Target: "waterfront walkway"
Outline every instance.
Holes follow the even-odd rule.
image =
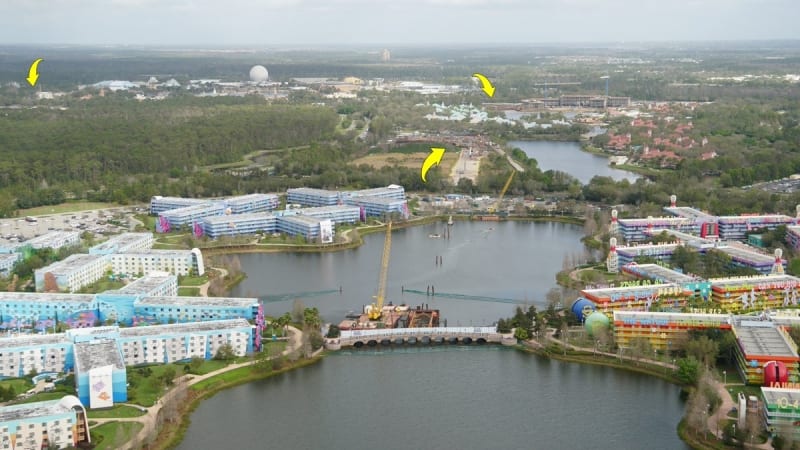
[[[243,362],[232,364],[212,372],[202,375],[184,375],[175,379],[173,387],[169,390],[152,406],[148,408],[133,404],[127,405],[147,410],[146,414],[138,417],[128,418],[89,419],[98,425],[111,422],[138,422],[144,425],[135,438],[131,439],[122,449],[138,450],[144,443],[148,442],[148,437],[157,435],[158,416],[163,406],[169,402],[176,393],[178,388],[188,388],[195,384],[212,377],[243,367],[249,366],[259,362],[255,359]],[[286,349],[278,357],[287,356],[302,347],[302,332],[295,327],[287,326],[290,336]]]

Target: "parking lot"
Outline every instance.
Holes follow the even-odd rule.
[[[51,231],[59,230],[64,231],[89,231],[97,236],[107,234],[115,234],[133,229],[137,223],[132,220],[132,214],[137,213],[134,207],[121,207],[99,210],[85,211],[37,216],[33,218],[20,217],[12,219],[0,219],[0,244],[23,242],[33,237],[45,234]],[[123,226],[120,226],[110,222],[116,222]]]

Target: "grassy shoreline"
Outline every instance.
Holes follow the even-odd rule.
[[[190,416],[202,401],[211,397],[224,390],[244,384],[265,379],[314,364],[322,360],[324,353],[311,358],[298,360],[281,369],[261,372],[255,371],[253,366],[246,366],[223,373],[204,381],[204,390],[193,390],[194,386],[189,388],[190,395],[188,399],[180,405],[178,414],[179,420],[177,426],[165,427],[160,427],[157,432],[157,438],[149,448],[157,450],[167,450],[176,448],[183,440],[191,422]],[[209,384],[205,382],[215,380],[215,382]]]

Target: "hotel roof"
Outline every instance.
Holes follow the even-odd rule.
[[[162,212],[161,215],[166,216],[179,216],[190,215],[196,212],[204,212],[217,210],[222,211],[223,209],[223,204],[216,202],[211,201],[200,204],[192,205],[179,208],[172,209]]]
[[[718,218],[720,223],[724,222],[729,223],[744,223],[756,221],[756,222],[773,223],[790,223],[794,221],[794,218],[781,214],[768,214],[764,215],[748,215],[726,216],[719,216]]]
[[[76,240],[80,243],[80,236],[81,232],[77,231],[53,231],[42,235],[38,236],[25,241],[24,245],[29,245],[33,247],[52,247],[56,245],[60,245],[62,240]]]
[[[314,216],[302,215],[288,215],[286,216],[281,216],[279,220],[283,221],[311,225],[317,225],[323,220]]]
[[[624,253],[641,254],[641,252],[651,250],[660,250],[664,251],[673,250],[681,244],[677,243],[665,243],[663,244],[645,244],[626,246],[617,246],[616,249],[618,253]]]
[[[649,217],[647,218],[622,218],[618,219],[618,223],[622,225],[647,225],[651,224],[654,226],[664,224],[674,225],[683,224],[688,224],[690,223],[689,219],[682,217]]]
[[[777,274],[775,275],[761,275],[721,278],[713,278],[708,280],[715,287],[721,287],[750,286],[761,284],[780,283],[786,282],[793,286],[800,284],[800,278],[785,274]]]
[[[212,216],[203,218],[203,222],[209,224],[216,224],[220,223],[224,224],[235,223],[241,223],[251,221],[256,221],[275,220],[275,217],[272,212],[258,212],[256,213],[234,214],[230,215]]]
[[[703,238],[699,236],[677,230],[654,228],[643,231],[644,233],[650,236],[657,236],[664,233],[678,240],[686,242],[699,241],[705,243],[714,243],[715,241],[711,239]]]
[[[756,326],[734,325],[735,333],[743,349],[745,356],[798,357],[797,353],[787,341],[785,337],[774,326]],[[772,325],[768,322],[765,323]]]
[[[391,205],[406,203],[406,199],[401,199],[381,197],[371,196],[360,196],[347,199],[348,202],[352,202],[358,204],[363,204],[370,203],[374,204]]]
[[[154,234],[145,232],[137,233],[127,232],[129,233],[123,233],[112,237],[106,241],[91,247],[90,251],[103,251],[119,249],[123,249],[128,246],[132,245],[146,239],[152,239]]]
[[[325,206],[304,208],[293,210],[298,212],[300,214],[310,215],[313,214],[333,212],[350,211],[361,211],[357,206],[349,205],[328,205],[330,206]]]
[[[159,196],[155,196],[151,199],[151,203],[153,201],[176,203],[187,205],[190,205],[203,203],[208,201],[208,199],[188,198],[183,197]]]
[[[246,328],[253,327],[246,319],[232,319],[230,320],[224,320],[186,323],[146,326],[126,328],[121,328],[119,333],[121,338],[133,337],[150,336],[174,333],[188,333],[229,329]]]
[[[664,210],[676,216],[682,217],[695,220],[699,219],[706,222],[712,222],[716,221],[716,216],[711,215],[707,213],[696,209],[691,207],[665,207]]]
[[[657,281],[668,283],[675,283],[677,284],[697,281],[700,280],[696,277],[679,272],[656,264],[629,264],[622,267],[624,271],[629,272],[650,278]]]
[[[60,344],[58,343],[68,344],[71,342],[63,332],[58,334],[30,334],[4,338],[0,338],[0,349],[7,348],[14,348],[31,346],[36,347],[53,344]]]
[[[192,250],[163,249],[162,249],[150,249],[146,250],[140,250],[136,251],[122,252],[111,255],[112,257],[117,256],[125,256],[129,255],[134,256],[170,256],[174,255],[185,256],[191,254]]]
[[[85,266],[107,260],[106,255],[80,254],[74,254],[61,261],[57,262],[36,270],[36,272],[46,273],[49,272],[56,276],[68,274]]]
[[[713,314],[691,313],[657,312],[614,310],[613,315],[615,321],[628,321],[632,320],[643,321],[665,321],[669,323],[684,323],[696,321],[700,321],[722,323],[727,323],[731,317],[726,314]]]
[[[683,289],[674,284],[660,283],[662,284],[657,284],[633,286],[617,287],[594,289],[587,289],[580,291],[585,295],[589,295],[600,298],[609,298],[613,296],[621,296],[623,297],[627,294],[646,292],[657,292],[661,289]]]
[[[336,191],[322,189],[303,187],[298,188],[293,188],[287,189],[287,193],[295,193],[320,196],[338,197],[339,193]]]
[[[55,305],[59,303],[92,303],[95,298],[95,294],[78,294],[56,293],[41,293],[19,292],[0,292],[0,304],[9,302],[40,303],[46,303]]]
[[[74,343],[75,363],[76,373],[87,372],[95,368],[111,365],[118,370],[124,370],[125,368],[119,349],[115,340],[111,339],[100,339],[89,341]]]
[[[154,296],[141,298],[136,304],[137,306],[158,305],[197,306],[206,306],[211,308],[220,307],[234,307],[245,308],[257,306],[258,302],[257,298],[220,297],[182,297],[178,296],[174,297]]]
[[[390,193],[404,192],[404,187],[397,185],[390,185],[390,186],[352,191],[348,192],[349,195],[354,196],[372,196]]]
[[[155,289],[170,281],[171,279],[177,281],[177,277],[166,273],[161,274],[151,273],[129,284],[118,290],[119,293],[144,295],[150,293]]]
[[[794,409],[794,403],[800,401],[800,389],[775,388],[765,387],[761,386],[761,391],[766,403],[769,405],[778,405],[784,397],[788,403],[787,407]]]
[[[251,194],[229,198],[225,200],[229,205],[233,205],[246,204],[250,202],[259,200],[264,199],[278,199],[277,195],[273,194],[254,193],[256,194]]]
[[[737,260],[757,264],[772,264],[776,261],[774,256],[765,254],[755,250],[741,246],[726,245],[715,247],[715,249],[727,254]]]
[[[40,422],[44,420],[43,417],[67,414],[73,412],[73,407],[81,404],[75,396],[66,396],[60,399],[11,405],[0,407],[0,423],[4,423],[14,421],[28,420]]]

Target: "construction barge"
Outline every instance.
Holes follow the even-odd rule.
[[[391,302],[387,305],[382,307],[379,319],[375,320],[370,318],[370,314],[366,310],[370,308],[369,306],[365,307],[364,313],[354,317],[350,317],[340,322],[339,329],[344,330],[360,330],[390,328],[412,328],[439,327],[440,313],[438,309],[429,309],[422,305],[412,308],[406,305],[393,306]]]
[[[391,242],[392,222],[388,222],[381,263],[377,295],[373,298],[377,301],[369,305],[364,306],[363,313],[350,315],[338,325],[340,330],[368,330],[392,328],[426,328],[439,326],[440,313],[438,309],[429,309],[425,304],[413,308],[403,304],[397,306],[390,302],[384,306]]]

